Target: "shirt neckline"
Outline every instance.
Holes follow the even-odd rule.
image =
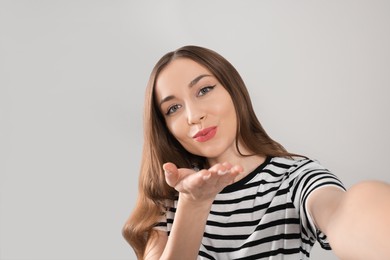
[[[269,164],[272,158],[271,156],[267,156],[264,162],[260,164],[260,165],[247,175],[243,178],[236,182],[230,185],[225,187],[220,193],[224,193],[233,191],[237,189],[239,187],[246,183],[254,177],[265,168],[265,166]]]

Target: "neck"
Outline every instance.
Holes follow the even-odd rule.
[[[266,157],[265,156],[255,155],[253,156],[245,157],[241,160],[241,164],[240,164],[243,168],[244,169],[243,173],[238,175],[235,179],[235,182],[243,178],[253,171],[254,170],[261,164],[265,161]]]

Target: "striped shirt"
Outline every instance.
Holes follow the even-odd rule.
[[[325,236],[315,225],[306,208],[306,201],[311,192],[326,185],[332,185],[344,190],[343,185],[340,180],[317,162],[309,159],[289,159],[278,157],[269,158],[252,172],[237,182],[228,186],[216,196],[211,208],[200,247],[198,259],[309,259],[310,251],[317,239],[324,249],[331,249]],[[172,206],[168,207],[166,213],[161,222],[157,224],[156,228],[170,233],[175,215],[177,200],[175,200]]]

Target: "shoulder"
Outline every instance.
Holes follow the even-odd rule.
[[[277,167],[280,169],[284,169],[284,179],[292,190],[294,194],[298,192],[298,193],[303,192],[302,195],[310,193],[313,190],[325,185],[334,185],[344,189],[342,182],[338,178],[338,177],[325,167],[317,160],[309,158],[304,157],[284,158],[279,157],[275,157],[270,161],[270,165],[274,165],[271,167]]]
[[[273,157],[270,161],[269,165],[272,167],[276,168],[283,169],[289,174],[294,174],[294,173],[298,174],[309,170],[324,170],[330,172],[325,167],[320,164],[320,162],[314,159],[309,158],[305,157],[295,157],[291,158],[279,157]]]

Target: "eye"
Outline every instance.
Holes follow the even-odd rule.
[[[216,85],[212,85],[214,86],[209,86],[201,88],[198,94],[198,96],[203,96],[205,95],[212,90],[213,90]]]
[[[171,114],[176,112],[181,106],[182,105],[176,104],[171,106],[170,106],[167,111],[166,114],[167,115],[171,115]]]

